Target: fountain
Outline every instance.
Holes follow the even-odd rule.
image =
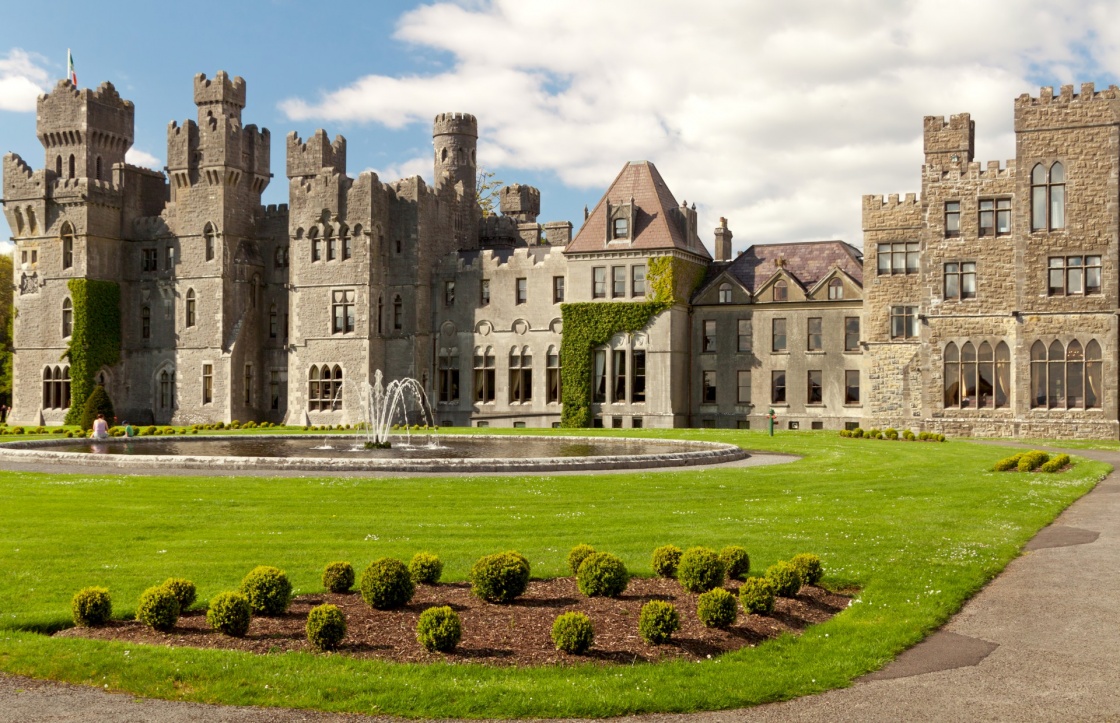
[[[389,433],[396,411],[401,411],[401,426],[405,429],[406,444],[411,444],[410,426],[408,422],[410,409],[410,400],[415,406],[415,410],[422,413],[428,430],[432,429],[434,425],[426,395],[420,383],[416,379],[408,378],[391,381],[386,388],[383,384],[383,376],[381,370],[376,370],[373,385],[364,381],[363,402],[364,423],[358,434],[364,433],[366,440],[364,446],[368,449],[390,449]],[[427,442],[431,444],[430,433]]]

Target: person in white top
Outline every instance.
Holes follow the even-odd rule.
[[[108,432],[108,425],[103,415],[99,414],[93,424],[93,428],[91,438],[96,439],[106,439],[109,437]]]

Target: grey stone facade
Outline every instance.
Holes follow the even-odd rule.
[[[772,408],[782,429],[888,426],[963,434],[1118,437],[1117,346],[1120,90],[1065,89],[1015,101],[1017,158],[1005,165],[973,163],[973,126],[967,115],[926,119],[921,195],[863,198],[865,263],[860,251],[840,241],[755,245],[733,259],[727,222],[714,231],[715,260],[699,238],[695,208],[677,200],[651,162],[627,162],[577,231],[566,221],[539,223],[540,192],[514,184],[496,194],[500,213],[484,215],[476,197],[477,120],[466,114],[440,114],[433,124],[434,187],[417,177],[386,182],[370,172],[347,176],[345,139],[318,131],[309,138],[286,137],[289,204],[265,207],[260,198],[271,178],[268,130],[242,124],[246,83],[223,73],[193,81],[197,120],[169,124],[166,174],[130,166],[123,158],[132,141],[134,109],[110,84],[82,91],[64,81],[38,101],[38,134],[45,150],[44,169],[34,170],[15,154],[3,157],[3,209],[16,236],[14,424],[58,424],[66,414],[67,280],[78,277],[118,282],[122,292],[122,361],[98,372],[121,416],[136,422],[181,423],[245,420],[338,425],[360,421],[363,390],[379,369],[388,378],[415,377],[426,389],[437,425],[559,426],[563,303],[647,301],[649,269],[670,259],[696,281],[639,332],[618,335],[593,354],[593,413],[597,427],[763,427]],[[1051,217],[1032,230],[1032,197],[1042,188]],[[1050,284],[1057,258],[1062,259],[1060,294]],[[1055,176],[1031,185],[1036,166]]]

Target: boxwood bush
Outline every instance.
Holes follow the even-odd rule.
[[[725,628],[731,625],[736,621],[738,613],[738,606],[735,596],[723,588],[716,588],[698,596],[697,613],[699,619],[708,628]]]
[[[592,622],[586,614],[578,612],[570,612],[559,615],[555,620],[552,627],[551,636],[557,650],[574,655],[581,655],[592,647],[594,639],[594,632]]]
[[[726,546],[720,551],[719,556],[724,565],[728,579],[742,580],[749,572],[750,568],[750,559],[746,549],[741,546]]]
[[[112,611],[111,597],[108,589],[101,587],[87,587],[75,594],[71,602],[73,621],[77,626],[88,627],[103,625],[111,619]]]
[[[177,622],[180,614],[179,602],[174,593],[170,590],[163,586],[150,587],[142,593],[136,612],[136,620],[156,630],[165,632],[171,630]]]
[[[309,643],[318,650],[331,650],[337,647],[345,637],[347,629],[345,617],[340,609],[332,604],[322,604],[310,610],[306,624],[306,635]]]
[[[739,600],[747,614],[768,614],[773,610],[776,594],[776,589],[772,580],[767,577],[752,577],[745,580],[739,588]]]
[[[774,583],[775,593],[782,597],[794,597],[800,589],[802,580],[797,568],[788,561],[779,561],[767,569],[766,576]]]
[[[425,552],[419,552],[414,555],[409,564],[409,571],[413,581],[417,584],[436,585],[442,576],[443,564],[439,557],[433,554]]]
[[[344,561],[334,561],[325,567],[322,577],[322,586],[331,593],[344,593],[350,591],[355,581],[355,573],[351,563]]]
[[[809,553],[801,553],[791,558],[790,562],[796,569],[801,579],[803,584],[814,585],[823,577],[823,567],[819,556]]]
[[[360,591],[365,602],[374,608],[383,610],[403,607],[411,600],[415,590],[415,586],[408,568],[400,560],[386,557],[375,561],[364,571],[360,583]]]
[[[652,567],[655,574],[661,577],[668,578],[672,578],[676,576],[679,563],[682,553],[681,548],[671,544],[658,547],[653,551],[652,560]]]
[[[700,593],[710,590],[722,584],[725,574],[724,564],[717,553],[709,548],[703,547],[693,547],[684,552],[681,557],[677,571],[677,579],[683,589],[689,592]]]
[[[680,620],[678,612],[673,604],[658,600],[652,600],[642,606],[639,618],[639,633],[646,642],[656,645],[668,642],[671,638],[673,633],[678,631],[680,627]]]
[[[192,581],[181,578],[169,578],[163,583],[163,587],[167,588],[175,596],[179,603],[180,607],[180,613],[186,612],[196,599],[196,586]]]
[[[597,552],[586,557],[580,565],[577,575],[577,584],[580,592],[589,597],[615,597],[625,591],[630,577],[622,560],[613,554],[602,552]]]
[[[277,568],[269,566],[258,566],[248,573],[241,583],[240,591],[248,598],[253,613],[259,615],[276,616],[285,613],[290,605],[292,594],[292,586],[285,573]]]
[[[1013,469],[1017,469],[1019,461],[1023,457],[1023,453],[1018,453],[1002,459],[995,463],[993,470],[998,472],[1007,471]]]
[[[472,593],[483,600],[493,603],[510,603],[527,589],[530,576],[530,566],[528,560],[515,550],[481,557],[472,567],[470,574]]]
[[[1019,459],[1017,467],[1019,472],[1026,472],[1033,471],[1040,466],[1049,460],[1049,455],[1043,451],[1037,450],[1032,450],[1022,455]]]
[[[1038,468],[1038,472],[1053,473],[1063,469],[1066,465],[1070,464],[1070,455],[1062,453],[1052,458]]]
[[[572,548],[568,555],[567,562],[573,576],[577,575],[580,565],[587,556],[595,553],[595,549],[591,545],[583,544],[579,544]]]
[[[417,626],[417,641],[426,649],[431,652],[451,652],[456,648],[461,639],[462,631],[460,617],[451,607],[447,606],[429,608],[423,611],[419,618]]]
[[[247,633],[251,620],[251,607],[249,599],[244,593],[229,591],[217,594],[210,602],[207,611],[206,617],[208,625],[214,630],[231,637],[242,637]]]

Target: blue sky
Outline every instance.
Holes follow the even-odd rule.
[[[196,117],[191,95],[193,74],[226,70],[249,84],[245,121],[271,129],[273,178],[265,202],[285,202],[284,137],[293,129],[305,137],[320,126],[347,137],[349,173],[375,169],[384,181],[418,173],[430,179],[430,121],[437,111],[468,111],[480,117],[480,162],[507,182],[529,183],[542,189],[542,220],[581,221],[584,204],[593,205],[625,161],[654,160],[677,198],[697,203],[705,242],[721,215],[729,218],[737,250],[749,243],[841,238],[859,244],[860,195],[918,190],[922,116],[969,111],[977,123],[977,160],[1012,157],[1011,100],[1044,84],[1115,82],[1120,63],[1120,10],[1115,2],[1086,2],[1068,6],[1029,0],[995,3],[874,0],[759,2],[616,0],[607,6],[594,0],[555,3],[508,0],[427,3],[405,2],[63,2],[45,6],[4,0],[0,14],[0,152],[16,152],[37,168],[44,162],[34,131],[34,95],[64,76],[67,47],[74,52],[80,85],[92,87],[107,79],[137,105],[133,162],[161,168],[165,159],[167,122]],[[0,239],[11,235],[0,220]]]

